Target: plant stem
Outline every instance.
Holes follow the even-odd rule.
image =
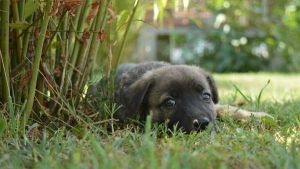
[[[74,42],[76,38],[75,36],[76,34],[76,29],[78,25],[79,18],[81,14],[81,12],[82,6],[79,6],[73,19],[70,19],[69,32],[70,30],[69,34],[69,38],[67,39],[68,41],[68,50],[70,50],[66,53],[71,53],[71,51],[73,51],[74,46]]]
[[[23,60],[22,55],[22,43],[20,35],[20,31],[21,30],[17,29],[15,31],[15,37],[17,50],[16,55],[17,53],[18,63],[22,63]],[[16,24],[17,23],[19,22],[19,17],[18,4],[17,0],[12,0],[11,3],[12,1],[11,7],[12,5],[12,9],[13,19]]]
[[[23,21],[24,19],[24,15],[25,1],[24,0],[17,2],[19,3],[18,8],[19,12],[18,10],[19,14],[19,20]]]
[[[75,88],[81,93],[83,90],[84,86],[83,82],[84,84],[88,78],[87,75],[90,74],[94,64],[99,48],[98,48],[100,41],[98,35],[99,32],[103,29],[107,16],[107,10],[111,0],[103,0],[98,10],[97,15],[94,21],[94,25],[91,29],[91,32],[93,32],[92,37],[90,43],[88,54],[86,58],[85,65],[80,65],[82,72],[81,78],[77,78],[75,83]],[[75,103],[78,103],[79,101],[79,94],[76,99]]]
[[[22,52],[22,58],[25,58],[27,54],[28,48],[28,46],[29,42],[32,29],[32,26],[30,26],[30,29],[29,27],[25,33],[24,32],[23,38],[23,42],[22,47],[23,45]],[[30,24],[33,22],[33,16],[32,14],[29,18],[29,20],[28,20]]]
[[[16,64],[18,65],[23,63],[24,59],[24,58],[22,54],[22,37],[20,36],[21,32],[21,30],[19,29],[15,29],[14,32],[14,39],[16,46],[16,55],[10,57],[16,57]],[[18,7],[18,1],[16,0],[12,0],[11,3],[12,9],[13,21],[14,23],[18,23],[20,20],[19,12]],[[18,104],[20,101],[22,96],[22,92],[15,92],[14,95],[15,95],[15,99],[17,102]],[[18,91],[19,85],[20,84],[16,83],[12,85],[14,90],[11,91]],[[25,73],[25,68],[22,66],[20,71],[22,75],[23,74]],[[16,65],[11,65],[14,66]],[[20,81],[21,83],[21,80]]]
[[[1,44],[0,48],[0,52],[2,52],[1,60],[0,62],[2,62],[1,67],[1,82],[3,96],[1,96],[4,103],[8,101],[10,96],[10,65],[9,46],[9,16],[10,10],[9,12],[10,6],[10,1],[6,0],[4,0],[1,5],[0,12],[2,13],[1,16],[1,30],[0,35],[1,38],[0,42]]]
[[[98,35],[98,33],[103,29],[107,16],[106,18],[107,13],[107,9],[111,1],[111,0],[101,2],[106,5],[103,5],[101,4],[96,17],[95,22],[95,27],[93,27],[92,31],[93,33],[91,41],[91,44],[89,48],[87,60],[85,71],[89,74],[93,67],[99,48],[98,48],[100,41]],[[88,79],[86,78],[88,77],[82,76],[81,80],[77,81],[80,82],[84,80],[82,79]],[[77,86],[79,85],[78,83]]]
[[[52,7],[52,0],[47,0],[46,8],[45,9],[42,24],[40,34],[36,45],[34,59],[32,67],[32,74],[29,86],[29,93],[27,102],[25,108],[24,112],[24,116],[23,120],[21,124],[22,131],[24,132],[25,126],[30,116],[32,109],[35,95],[35,91],[37,82],[38,75],[40,62],[41,58],[42,52],[45,36],[50,18],[50,16],[49,14]]]
[[[103,29],[105,21],[106,21],[107,10],[109,3],[110,5],[110,0],[108,0],[108,1],[105,6],[101,4],[101,8],[99,10],[97,14],[95,26],[94,30],[91,32],[93,32],[93,36],[92,37],[90,49],[88,55],[88,65],[92,65],[95,59],[95,57],[98,51],[98,47],[99,43],[98,33]],[[102,15],[102,19],[101,17]]]
[[[63,68],[62,73],[60,79],[59,90],[62,91],[64,84],[65,76],[68,65],[68,61],[70,49],[74,47],[70,44],[73,44],[72,38],[73,40],[74,38],[76,29],[72,26],[69,27],[70,31],[71,30],[68,34],[69,36],[67,39],[67,33],[62,33],[61,42],[62,42],[61,44],[62,52],[61,50],[62,55],[57,58],[60,58],[62,61]],[[67,30],[68,28],[68,17],[71,21],[71,16],[70,18],[68,14],[66,14],[63,23],[63,30]],[[81,5],[76,13],[75,18],[74,20],[76,26],[77,24],[81,9]]]
[[[27,53],[29,45],[30,38],[32,29],[32,27],[28,28],[26,32],[25,32],[23,36],[22,53],[22,57],[20,57],[24,59],[23,61],[24,63],[26,56],[27,58]],[[23,98],[27,98],[28,94],[28,87],[26,86],[25,85],[24,90],[20,91],[22,98],[18,98],[17,102],[20,102]],[[26,66],[24,65],[25,68],[23,70],[21,79],[24,79],[26,75],[26,72],[29,70],[26,70]],[[33,22],[33,15],[31,15],[28,20],[30,24]],[[19,86],[21,86],[22,81],[20,79]]]
[[[62,89],[63,94],[66,94],[68,90],[69,85],[71,81],[71,76],[72,78],[74,68],[78,57],[78,53],[80,48],[81,42],[77,39],[75,39],[75,43],[70,60],[70,65],[67,66],[67,69],[65,78],[65,82],[63,86],[63,91]],[[86,18],[88,15],[89,9],[91,5],[90,5],[92,1],[91,0],[87,0],[84,5],[82,9],[81,10],[81,14],[78,23],[77,32],[83,32],[86,19]],[[81,35],[80,38],[82,35],[82,33],[79,34]]]
[[[117,65],[118,66],[120,58],[121,55],[126,41],[128,33],[129,30],[135,14],[139,3],[140,1],[141,0],[136,0],[134,4],[134,7],[131,14],[128,22],[127,25],[123,38],[121,44],[121,48],[120,46],[119,52],[114,63],[114,67],[112,68],[116,69]]]
[[[68,54],[68,49],[67,36],[67,32],[62,32],[61,35],[61,56],[59,56],[59,58],[63,57],[65,60]],[[69,13],[66,13],[63,19],[62,30],[67,30],[68,28],[68,21],[70,18],[68,14]]]

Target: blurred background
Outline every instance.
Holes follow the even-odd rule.
[[[135,14],[135,18],[132,22],[131,29],[128,35],[127,42],[121,57],[121,62],[140,62],[154,60],[160,60],[170,62],[177,64],[197,64],[208,70],[216,72],[250,72],[261,71],[294,72],[300,70],[300,35],[300,0],[186,0],[155,0],[153,1],[141,1]],[[126,19],[135,1],[121,1],[116,4],[116,11],[122,11],[118,16],[118,23],[121,31]],[[99,63],[103,63],[100,58]]]

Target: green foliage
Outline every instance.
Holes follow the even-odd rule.
[[[34,14],[38,9],[40,5],[41,4],[37,1],[33,0],[30,0],[26,1],[26,3],[24,9],[24,18],[26,19]]]
[[[170,33],[171,45],[171,50],[174,48],[179,48],[183,51],[181,56],[184,62],[191,64],[198,64],[209,70],[219,72],[236,72],[259,71],[282,71],[286,72],[299,71],[300,57],[299,58],[300,50],[296,44],[300,43],[300,38],[298,38],[300,34],[300,7],[298,2],[293,0],[283,1],[254,0],[250,1],[222,0],[212,0],[204,3],[194,2],[190,2],[189,11],[200,11],[197,13],[187,12],[188,18],[192,23],[184,27],[187,31],[179,33],[175,31]],[[166,22],[173,22],[167,14],[164,17]],[[170,4],[168,9],[161,10],[170,10],[175,13]],[[169,48],[166,45],[159,48]],[[174,23],[174,29],[178,28]],[[171,53],[167,51],[167,57]],[[182,10],[177,14],[180,16]]]
[[[85,100],[85,92],[90,79],[88,79],[96,66],[96,61],[100,60],[103,67],[102,76],[110,80],[109,84],[113,83],[110,75],[113,69],[112,64],[115,68],[123,54],[122,50],[126,44],[126,40],[132,22],[139,5],[138,0],[134,3],[129,3],[125,6],[120,7],[118,1],[112,0],[63,1],[55,0],[40,1],[32,0],[24,1],[1,1],[0,17],[1,21],[0,33],[2,38],[0,42],[0,73],[1,77],[0,94],[0,109],[9,114],[9,118],[6,120],[10,125],[15,136],[24,136],[33,124],[37,123],[44,127],[47,123],[56,127],[63,125],[71,127],[78,124],[88,125],[86,121],[91,122],[93,117],[89,116],[89,108]],[[120,28],[120,23],[126,24],[126,27]],[[127,11],[127,17],[120,16]],[[111,102],[106,105],[114,105]],[[95,111],[91,114],[95,117]],[[111,89],[110,93],[114,93]]]

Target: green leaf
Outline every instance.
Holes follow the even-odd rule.
[[[126,24],[129,24],[127,23],[130,16],[130,11],[128,10],[124,10],[122,11],[121,12],[118,17],[117,24],[117,29],[119,29],[117,30],[124,29],[126,28]]]
[[[28,0],[25,5],[24,16],[26,19],[30,16],[34,14],[35,11],[39,8],[40,2],[41,1],[35,0]]]
[[[1,137],[5,130],[6,126],[5,120],[1,118],[0,119],[0,137]]]
[[[27,28],[30,24],[28,22],[20,21],[19,22],[11,23],[9,25],[11,28],[16,29],[23,30]]]
[[[264,124],[269,127],[271,128],[275,128],[279,126],[278,125],[275,119],[271,117],[265,116],[267,117],[262,117],[262,120],[263,124]]]

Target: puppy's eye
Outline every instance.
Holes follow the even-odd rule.
[[[211,97],[210,93],[206,92],[205,91],[202,95],[203,100],[208,102],[209,101],[211,100]]]
[[[176,101],[174,99],[170,98],[166,100],[165,99],[164,106],[168,108],[172,108],[176,105]]]

